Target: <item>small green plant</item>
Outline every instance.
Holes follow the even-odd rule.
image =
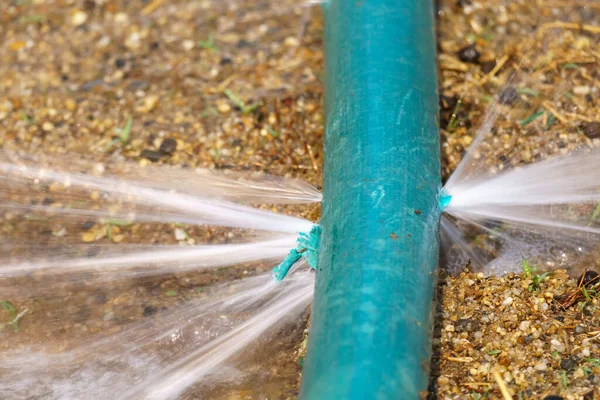
[[[133,224],[132,222],[124,220],[114,219],[108,219],[106,222],[107,232],[106,230],[108,240],[112,241],[112,227],[115,226],[129,226]]]
[[[593,212],[589,223],[588,226],[591,226],[592,224],[600,214],[600,201],[596,206]]]
[[[462,105],[462,98],[459,98],[455,106],[450,119],[447,126],[447,131],[451,131],[455,130],[460,122],[460,120],[458,120],[457,115],[459,110]]]
[[[274,137],[279,137],[279,132],[273,128],[269,126],[267,126],[266,129],[269,134]]]
[[[535,270],[535,269],[528,259],[522,257],[522,269],[526,277],[531,277]]]
[[[25,310],[20,313],[17,313],[17,311],[13,305],[10,302],[6,301],[0,301],[0,305],[1,305],[3,309],[7,310],[9,312],[11,321],[10,322],[12,329],[15,333],[19,331],[18,323],[20,319],[24,314],[27,311]],[[1,324],[0,326],[0,330],[1,332],[3,327]]]
[[[210,32],[208,39],[206,40],[200,40],[197,42],[198,46],[202,47],[204,49],[208,50],[212,52],[218,50],[216,46],[215,45],[214,34]]]
[[[129,117],[125,125],[119,134],[118,138],[114,139],[105,146],[102,151],[104,153],[111,149],[115,145],[119,143],[124,146],[129,142],[130,138],[132,123],[132,117]]]
[[[567,388],[568,384],[568,378],[566,373],[567,372],[563,370],[561,373],[561,385],[563,389],[563,390]]]
[[[523,120],[519,123],[521,127],[527,126],[529,124],[544,114],[544,110],[540,110],[536,112],[529,117]]]
[[[536,268],[531,261],[523,257],[522,258],[522,270],[524,271],[525,277],[532,279],[532,283],[528,287],[529,292],[533,292],[535,290],[539,290],[542,281],[553,273],[549,272],[546,272],[540,275],[536,273]]]
[[[243,114],[248,114],[252,112],[258,108],[261,104],[260,102],[253,103],[249,105],[248,105],[238,96],[231,91],[229,90],[225,90],[224,93],[229,99],[235,105],[241,110]]]

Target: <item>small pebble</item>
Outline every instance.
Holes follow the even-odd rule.
[[[146,149],[141,152],[140,156],[153,162],[157,162],[158,161],[162,158],[163,154],[162,152],[158,151],[150,150]]]
[[[480,54],[476,49],[474,45],[469,45],[459,50],[458,55],[459,59],[464,62],[472,63],[476,63],[479,61],[480,55]]]
[[[600,282],[600,278],[598,278],[599,274],[595,271],[591,270],[587,270],[584,274],[580,275],[577,281],[582,282],[584,286],[588,286],[591,283],[595,283]]]
[[[552,347],[559,352],[563,353],[566,349],[565,345],[563,344],[559,341],[555,339],[552,339],[550,343],[551,343]]]
[[[162,141],[162,142],[159,148],[159,151],[166,154],[171,154],[175,151],[177,147],[177,143],[175,139],[171,138],[167,138]]]
[[[547,368],[547,364],[544,362],[538,362],[534,367],[536,370],[541,371],[545,371]]]
[[[456,332],[474,332],[479,330],[480,329],[480,325],[478,322],[471,319],[459,319],[454,323],[454,328]]]
[[[586,136],[591,139],[600,138],[600,122],[589,122],[581,127],[581,129],[585,136]]]
[[[569,371],[574,369],[576,366],[576,365],[575,361],[571,358],[566,358],[562,360],[560,364],[561,369]]]
[[[498,97],[498,101],[502,104],[507,105],[512,105],[518,101],[520,97],[518,92],[517,89],[511,86],[507,87],[501,91]]]
[[[175,232],[175,237],[177,241],[185,240],[187,237],[186,232],[179,228],[176,228],[174,234]]]
[[[50,122],[44,122],[42,125],[42,129],[47,132],[51,131],[56,127]]]
[[[71,20],[72,24],[76,26],[78,26],[82,25],[87,21],[88,15],[88,14],[80,10],[75,10],[72,15]]]

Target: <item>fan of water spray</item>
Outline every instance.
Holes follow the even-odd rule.
[[[0,253],[4,261],[0,271],[1,303],[10,319],[1,327],[10,340],[3,341],[0,353],[0,391],[7,398],[95,398],[165,399],[189,396],[218,398],[226,386],[236,387],[241,380],[265,382],[265,361],[277,355],[289,335],[297,340],[311,298],[314,275],[305,261],[286,264],[292,268],[285,279],[276,281],[271,270],[291,255],[292,248],[305,255],[306,240],[297,245],[298,234],[314,231],[316,221],[287,215],[286,211],[312,216],[303,205],[321,202],[319,190],[301,180],[256,173],[170,166],[143,166],[101,153],[91,159],[60,151],[53,154],[25,153],[7,137],[0,158],[0,199],[3,227]],[[455,270],[470,265],[496,275],[518,267],[523,256],[549,268],[576,267],[598,251],[600,187],[600,155],[594,142],[578,132],[582,120],[566,115],[551,102],[569,92],[570,78],[560,87],[547,85],[532,64],[532,74],[517,67],[495,72],[513,75],[507,87],[499,91],[467,153],[443,188],[447,200],[441,224],[444,263]],[[535,153],[519,140],[519,135],[533,135],[542,148]],[[244,114],[250,107],[229,89],[227,96]],[[225,12],[238,12],[249,5],[233,3]],[[248,24],[256,20],[250,12],[238,20]],[[281,69],[297,67],[292,60]],[[207,39],[202,46],[217,47]],[[527,65],[527,59],[513,65]]]

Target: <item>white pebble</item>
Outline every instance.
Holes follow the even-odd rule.
[[[547,366],[545,362],[540,362],[534,366],[535,369],[541,371],[545,371],[547,368]]]
[[[503,302],[502,305],[506,306],[510,306],[513,302],[513,298],[511,297],[506,298]]]
[[[180,228],[176,228],[175,231],[175,236],[176,240],[181,241],[181,240],[185,240],[187,236],[185,232],[181,229]]]
[[[531,324],[531,321],[525,320],[519,324],[519,329],[524,332],[526,332],[529,328]]]
[[[552,347],[556,350],[562,353],[563,352],[566,350],[566,346],[559,341],[555,339],[552,339],[551,342]]]
[[[585,357],[590,357],[590,351],[589,347],[584,347],[581,352],[582,356]]]

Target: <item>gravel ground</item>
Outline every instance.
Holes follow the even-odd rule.
[[[269,173],[297,177],[319,186],[321,178],[323,120],[322,99],[322,22],[316,10],[295,7],[295,2],[235,1],[10,0],[0,3],[0,144],[10,154],[25,152],[68,165],[67,153],[77,153],[112,166],[164,164]],[[590,26],[599,24],[596,2],[530,1],[500,1],[440,0],[438,16],[443,173],[445,180],[459,163],[491,103],[500,111],[495,133],[480,148],[480,168],[500,170],[600,143],[600,115],[597,34]],[[542,272],[486,278],[473,271],[441,279],[431,397],[443,399],[501,398],[501,385],[515,398],[542,398],[548,395],[591,399],[600,371],[600,318],[594,286],[578,287],[577,278],[585,269],[598,269],[598,259],[593,252],[575,268],[541,278]],[[91,282],[34,298],[14,287],[2,293],[17,312],[28,310],[19,321],[18,333],[4,325],[0,349],[26,348],[42,340],[49,348],[66,349],[76,340],[120,329],[125,323],[152,318],[200,295],[198,288],[265,270],[266,265],[239,270],[167,276],[142,282],[137,281],[98,285]],[[305,319],[279,332],[268,355],[256,349],[245,357],[251,377],[232,387],[211,388],[211,399],[294,398],[297,394],[305,342]],[[115,242],[176,244],[174,224],[110,226],[80,220],[70,226],[55,220],[33,221],[21,214],[3,213],[2,241],[34,241],[59,245],[73,242],[112,246]],[[223,240],[220,231],[184,227],[194,242]],[[317,221],[319,207],[282,207],[278,210]],[[568,306],[560,295],[578,293],[577,302]],[[11,311],[1,309],[0,321],[11,321]],[[191,398],[206,389],[198,388],[186,395]],[[572,27],[564,20],[582,22]]]

